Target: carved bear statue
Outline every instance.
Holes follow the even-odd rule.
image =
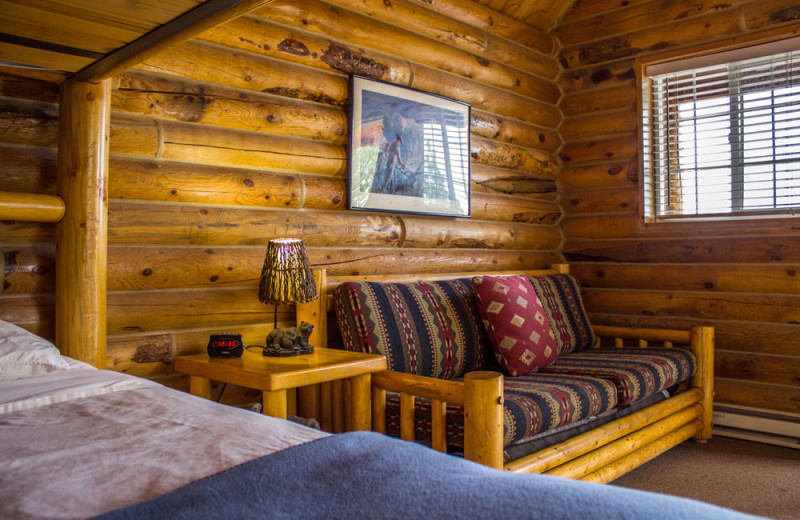
[[[275,329],[269,333],[266,339],[266,348],[263,355],[286,356],[295,355],[313,352],[313,348],[308,341],[310,336],[313,331],[313,325],[302,321],[298,327],[283,328]]]

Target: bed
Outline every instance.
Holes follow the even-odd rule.
[[[752,518],[732,511],[690,500],[540,475],[519,475],[493,469],[372,432],[356,432],[332,435],[302,425],[197,398],[150,381],[93,367],[61,355],[52,344],[9,323],[0,323],[0,518],[85,518],[100,515],[104,519],[145,518],[485,518]]]

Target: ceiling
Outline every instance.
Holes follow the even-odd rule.
[[[473,0],[542,31],[547,32],[553,29],[561,16],[577,0]]]
[[[0,60],[10,63],[55,70],[67,73],[76,72],[108,55],[202,3],[204,0],[41,0],[0,1]]]
[[[166,47],[189,39],[205,30],[256,8],[270,0],[0,0],[0,67],[22,67],[46,71],[53,76],[83,81],[104,79],[137,64]]]
[[[57,80],[72,76],[79,80],[102,79],[126,66],[132,66],[143,60],[145,55],[156,52],[172,40],[187,39],[205,29],[248,11],[270,0],[0,0],[0,65],[44,70]],[[474,0],[545,32],[552,28],[562,13],[575,0]]]

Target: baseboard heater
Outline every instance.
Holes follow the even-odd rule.
[[[723,404],[715,404],[713,415],[713,435],[729,437],[800,449],[800,414],[787,413],[735,405]]]

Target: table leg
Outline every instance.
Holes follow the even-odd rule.
[[[263,413],[266,415],[283,419],[287,419],[287,394],[285,390],[278,390],[274,391],[262,391]]]
[[[349,430],[371,430],[371,374],[368,373],[350,378],[351,386],[351,409]]]
[[[207,399],[211,399],[211,383],[209,379],[203,377],[191,375],[190,378],[190,394],[201,397]]]

